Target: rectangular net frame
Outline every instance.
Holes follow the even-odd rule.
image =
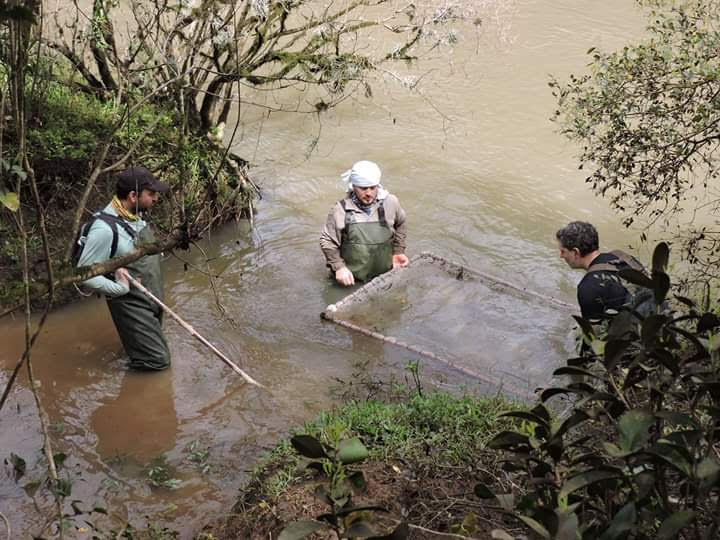
[[[564,341],[565,350],[568,344],[569,313],[575,309],[573,305],[548,295],[541,294],[486,273],[472,269],[429,252],[423,252],[411,259],[408,268],[391,270],[375,278],[338,302],[327,306],[321,314],[322,318],[361,334],[410,351],[487,385],[492,388],[524,400],[531,399],[534,394],[533,382],[542,384],[549,380],[552,369],[538,370],[533,381],[528,373],[523,373],[522,360],[515,367],[512,361],[506,362],[509,371],[497,366],[493,368],[488,360],[493,356],[486,351],[478,357],[465,351],[455,355],[451,350],[453,343],[473,338],[473,319],[482,318],[494,306],[503,312],[507,300],[514,304],[506,322],[496,312],[490,316],[511,327],[513,316],[523,316],[517,312],[540,313],[539,318],[545,320],[545,327],[536,330],[530,323],[517,332],[533,332],[530,354],[541,356],[535,349],[543,349],[542,340]],[[429,280],[428,290],[411,291],[440,296],[437,310],[425,309],[428,323],[425,329],[419,328],[418,333],[427,334],[420,339],[402,321],[402,315],[396,315],[394,322],[401,325],[393,330],[392,325],[377,320],[384,312],[402,310],[402,295],[413,281],[420,282]],[[465,317],[464,336],[444,336],[440,327]],[[515,339],[510,331],[498,336],[496,331],[488,328],[485,339],[498,341],[501,346],[495,348],[498,355],[503,355],[502,345]],[[437,315],[454,309],[462,312],[452,320],[437,323]],[[568,353],[556,344],[557,355],[548,350],[548,357]],[[383,304],[382,299],[400,290],[399,296]],[[442,305],[449,298],[455,295],[455,301]],[[517,356],[521,358],[525,351],[519,351]],[[487,311],[481,306],[491,304]],[[404,335],[389,335],[397,332]],[[495,364],[504,364],[496,359]]]

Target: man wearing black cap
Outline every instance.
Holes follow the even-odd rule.
[[[84,281],[83,285],[106,296],[111,315],[129,359],[131,368],[146,370],[162,370],[170,366],[170,354],[162,329],[162,309],[142,292],[129,285],[128,274],[137,279],[156,296],[163,299],[163,284],[160,266],[160,254],[143,257],[123,268],[116,269],[114,276],[97,276]],[[134,166],[128,168],[117,176],[116,195],[102,211],[94,215],[94,220],[88,231],[77,266],[87,266],[107,261],[111,258],[125,255],[135,249],[136,245],[155,241],[151,227],[142,219],[142,212],[157,203],[159,193],[168,193],[169,185],[155,178],[149,170],[141,166]]]

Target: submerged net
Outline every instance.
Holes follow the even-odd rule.
[[[547,384],[554,369],[563,363],[570,351],[572,341],[570,316],[573,306],[557,299],[530,291],[496,277],[476,271],[429,253],[422,253],[412,259],[408,268],[393,270],[379,276],[339,302],[328,306],[322,314],[324,318],[351,329],[410,350],[484,383],[491,388],[521,398],[529,398],[537,387]]]

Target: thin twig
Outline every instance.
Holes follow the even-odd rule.
[[[4,514],[0,512],[0,518],[4,523],[6,528],[7,538],[9,540],[11,540],[12,535],[11,534],[11,526],[9,521],[5,515]]]
[[[212,273],[209,272],[210,268],[208,256],[199,244],[194,243],[195,247],[201,252],[208,268],[207,276],[211,286],[216,306],[220,314],[231,326],[234,330],[238,327],[237,323],[232,316],[229,315],[224,305],[222,304],[219,293],[216,286],[215,277]]]

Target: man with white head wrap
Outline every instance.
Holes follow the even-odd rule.
[[[335,204],[330,211],[320,239],[320,246],[336,281],[344,286],[351,286],[357,281],[367,281],[393,268],[408,266],[409,260],[405,254],[406,214],[400,205],[398,198],[384,189],[380,183],[381,171],[376,163],[364,160],[356,162],[350,170],[343,173],[342,178],[347,185],[346,197]]]

